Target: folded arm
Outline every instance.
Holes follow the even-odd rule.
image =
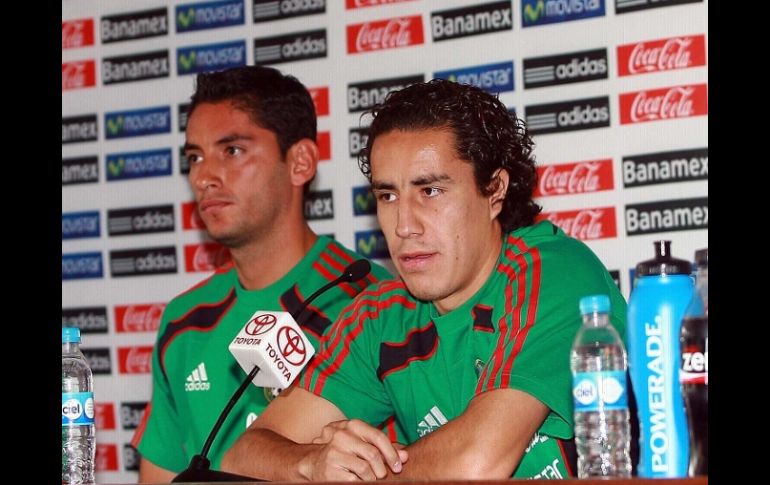
[[[387,476],[388,470],[398,472],[406,456],[405,452],[398,452],[383,432],[358,420],[348,420],[336,406],[324,399],[297,387],[293,387],[282,392],[265,410],[224,456],[222,463],[223,470],[243,475],[274,481],[345,481],[358,479],[373,480]]]
[[[463,414],[407,447],[409,458],[398,478],[427,479],[506,479],[513,474],[533,436],[549,413],[549,408],[532,396],[522,391],[511,389],[497,389],[482,393],[473,399]]]

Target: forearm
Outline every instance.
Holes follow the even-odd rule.
[[[310,453],[320,447],[319,445],[297,443],[270,430],[261,428],[249,428],[225,454],[222,461],[222,470],[229,472],[270,481],[306,481],[311,479],[303,469],[302,464],[308,457]]]
[[[494,460],[494,452],[490,455],[487,448],[466,432],[463,439],[457,437],[464,434],[453,435],[457,430],[446,425],[414,443],[406,448],[409,455],[408,461],[404,463],[402,472],[398,474],[389,473],[387,480],[480,480],[505,479],[510,477],[516,465],[507,460]]]
[[[393,479],[448,479],[477,480],[504,479],[510,477],[516,469],[533,435],[548,414],[548,408],[534,398],[520,391],[508,389],[500,389],[483,393],[475,398],[463,414],[407,447],[409,457],[401,473],[387,477]]]

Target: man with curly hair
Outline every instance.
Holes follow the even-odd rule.
[[[533,221],[540,210],[531,197],[537,179],[531,140],[523,123],[496,98],[475,87],[435,79],[391,94],[381,106],[375,107],[367,144],[359,162],[377,200],[377,216],[401,280],[384,282],[357,297],[322,340],[319,355],[301,377],[300,382],[275,400],[225,455],[224,469],[265,479],[287,481],[312,480],[328,481],[369,480],[388,478],[440,479],[560,478],[574,475],[573,414],[569,358],[572,341],[581,324],[577,301],[590,294],[609,294],[612,305],[611,321],[624,335],[626,305],[612,278],[592,250],[547,221]],[[396,426],[377,428],[393,414]]]

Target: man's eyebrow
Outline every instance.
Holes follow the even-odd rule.
[[[222,145],[234,142],[235,141],[243,140],[250,141],[254,139],[254,137],[250,135],[234,133],[229,135],[228,135],[221,138],[215,142],[218,145]],[[197,145],[189,142],[185,142],[183,149],[185,151],[199,149],[201,148]]]
[[[254,137],[250,135],[234,133],[218,139],[215,143],[219,145],[224,144],[230,143],[234,141],[245,140],[249,141],[254,139]]]
[[[371,190],[393,190],[395,189],[395,185],[391,183],[373,181],[371,184]]]
[[[447,174],[431,174],[419,177],[410,181],[410,184],[414,186],[420,186],[429,185],[438,182],[447,182],[452,181],[452,177]]]
[[[447,174],[428,174],[430,175],[421,176],[410,181],[410,185],[419,187],[432,184],[438,182],[452,182],[452,177]],[[371,190],[393,190],[397,187],[393,183],[376,181],[372,181],[371,186]]]

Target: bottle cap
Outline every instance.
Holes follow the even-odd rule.
[[[610,309],[610,298],[606,295],[603,294],[599,295],[593,295],[584,297],[579,300],[579,307],[582,315],[586,315],[594,313],[608,313]]]
[[[80,336],[80,329],[76,327],[62,327],[62,343],[78,343],[81,341]]]
[[[637,264],[636,269],[636,275],[640,277],[652,275],[674,275],[678,274],[689,275],[691,272],[692,266],[690,262],[685,260],[674,258],[671,255],[670,249],[671,241],[666,240],[664,241],[655,241],[654,244],[656,257],[654,259],[643,261]]]

